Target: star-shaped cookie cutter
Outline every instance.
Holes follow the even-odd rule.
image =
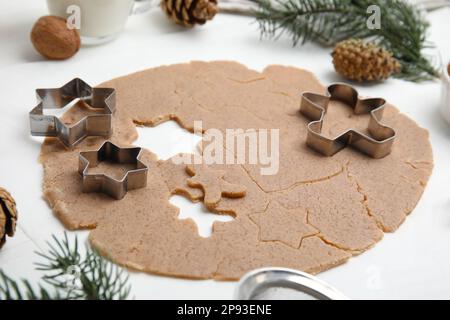
[[[30,121],[31,135],[36,136],[57,137],[65,146],[70,148],[81,142],[86,136],[98,136],[109,137],[112,132],[112,117],[115,107],[115,90],[112,88],[93,88],[79,78],[75,78],[60,88],[40,89],[36,90],[38,104],[29,114]],[[76,100],[79,100],[85,103],[90,107],[94,109],[99,109],[104,112],[100,114],[87,115],[74,124],[70,125],[64,124],[57,116],[44,114],[44,109],[52,109],[63,108]]]
[[[329,86],[326,95],[322,95],[310,92],[303,93],[300,110],[302,114],[313,121],[308,124],[307,129],[308,131],[306,144],[311,148],[321,153],[326,156],[332,156],[347,146],[350,145],[373,158],[380,159],[390,154],[396,135],[394,129],[381,123],[381,122],[386,101],[381,98],[370,98],[364,99],[359,97],[357,90],[351,86],[343,83],[337,83]],[[324,118],[331,100],[340,101],[347,105],[353,109],[354,114],[371,114],[370,120],[367,128],[370,136],[354,129],[349,129],[334,139],[330,139],[321,134],[322,127]]]
[[[109,141],[105,141],[97,151],[90,151],[80,152],[79,157],[79,166],[78,171],[82,178],[82,190],[87,193],[92,192],[102,192],[118,200],[122,199],[126,195],[127,191],[140,188],[144,188],[147,184],[147,179],[148,167],[143,162],[139,160],[141,154],[142,148],[137,147],[127,148],[121,148]],[[119,180],[105,174],[92,174],[88,173],[88,169],[98,166],[99,162],[106,161],[122,164],[134,164],[136,168],[126,172],[124,176]]]

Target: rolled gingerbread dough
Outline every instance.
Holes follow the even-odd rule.
[[[194,120],[203,120],[203,129],[252,128],[279,129],[280,155],[279,172],[275,175],[261,175],[260,165],[211,165],[214,169],[226,171],[223,179],[229,183],[245,187],[245,196],[238,198],[223,197],[213,209],[215,213],[234,216],[233,222],[214,222],[212,235],[207,238],[199,237],[195,223],[191,219],[179,220],[179,209],[168,203],[172,194],[181,194],[194,201],[203,201],[203,190],[189,185],[186,181],[190,178],[185,165],[176,165],[171,160],[160,161],[149,151],[144,151],[143,160],[149,167],[147,188],[129,191],[124,200],[116,201],[101,193],[82,193],[80,176],[77,171],[79,151],[97,149],[103,140],[99,138],[88,138],[73,150],[66,150],[57,140],[47,139],[43,145],[40,159],[44,168],[44,196],[59,219],[70,229],[91,229],[90,242],[104,256],[123,266],[149,273],[185,278],[235,280],[251,269],[266,266],[282,266],[315,273],[331,268],[368,249],[383,238],[383,232],[394,232],[414,208],[421,196],[433,168],[432,151],[427,132],[393,106],[387,105],[383,122],[395,128],[397,135],[392,154],[376,161],[348,147],[332,157],[324,157],[305,146],[307,120],[299,113],[300,93],[306,90],[325,94],[325,89],[310,72],[290,67],[270,66],[260,73],[234,62],[193,62],[150,69],[106,82],[101,85],[117,89],[117,107],[114,118],[112,142],[121,146],[131,146],[137,137],[136,125],[154,126],[168,120],[174,120],[192,132]],[[330,106],[323,130],[324,134],[332,136],[350,126],[364,129],[367,118],[353,117],[350,109],[335,103]],[[63,118],[70,124],[88,111],[74,107]]]

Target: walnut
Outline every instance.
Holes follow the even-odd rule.
[[[78,31],[75,29],[72,30],[67,27],[65,19],[57,16],[43,16],[35,24],[31,32],[31,40],[36,50],[45,58],[57,60],[66,59],[71,57],[80,49],[80,37]]]

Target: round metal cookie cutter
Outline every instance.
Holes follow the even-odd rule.
[[[319,279],[313,276],[303,272],[291,269],[283,268],[263,268],[254,270],[243,276],[237,286],[235,293],[235,299],[240,300],[251,300],[255,299],[262,293],[272,288],[286,288],[295,290],[307,295],[311,298],[318,300],[348,300],[348,298],[336,289]]]

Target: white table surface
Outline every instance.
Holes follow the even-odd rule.
[[[29,40],[29,31],[39,16],[47,14],[45,0],[14,0],[0,3],[0,148],[0,185],[11,191],[18,203],[20,218],[17,233],[0,252],[0,268],[13,277],[27,278],[36,283],[41,274],[33,269],[38,256],[32,252],[45,248],[45,242],[52,234],[61,235],[64,229],[41,197],[42,168],[37,162],[40,139],[29,138],[27,113],[35,103],[34,89],[38,87],[58,87],[77,75],[94,84],[114,77],[154,66],[194,60],[237,60],[259,71],[269,64],[292,65],[312,70],[324,84],[340,79],[333,72],[328,50],[309,45],[294,49],[286,38],[276,42],[268,40],[260,41],[257,26],[250,17],[219,15],[204,27],[188,30],[172,25],[159,10],[131,18],[124,33],[115,41],[101,46],[83,47],[73,59],[60,62],[45,61],[35,53]],[[390,80],[380,85],[358,87],[364,95],[383,96],[430,131],[435,160],[435,169],[423,197],[414,211],[397,232],[388,235],[374,248],[343,265],[319,275],[324,280],[335,286],[348,296],[356,299],[435,298],[450,299],[450,169],[450,127],[444,123],[438,112],[440,83],[413,84],[397,80]],[[134,273],[131,277],[134,298],[177,299],[188,298],[227,299],[233,298],[234,282],[191,281]],[[430,38],[445,57],[450,55],[450,9],[444,9],[428,15],[432,24]],[[173,124],[167,124],[153,129],[144,129],[139,143],[162,155],[167,149],[158,142],[160,136],[173,137]],[[88,232],[70,232],[85,240]],[[177,199],[182,208],[190,206]],[[201,212],[199,206],[192,211]]]

